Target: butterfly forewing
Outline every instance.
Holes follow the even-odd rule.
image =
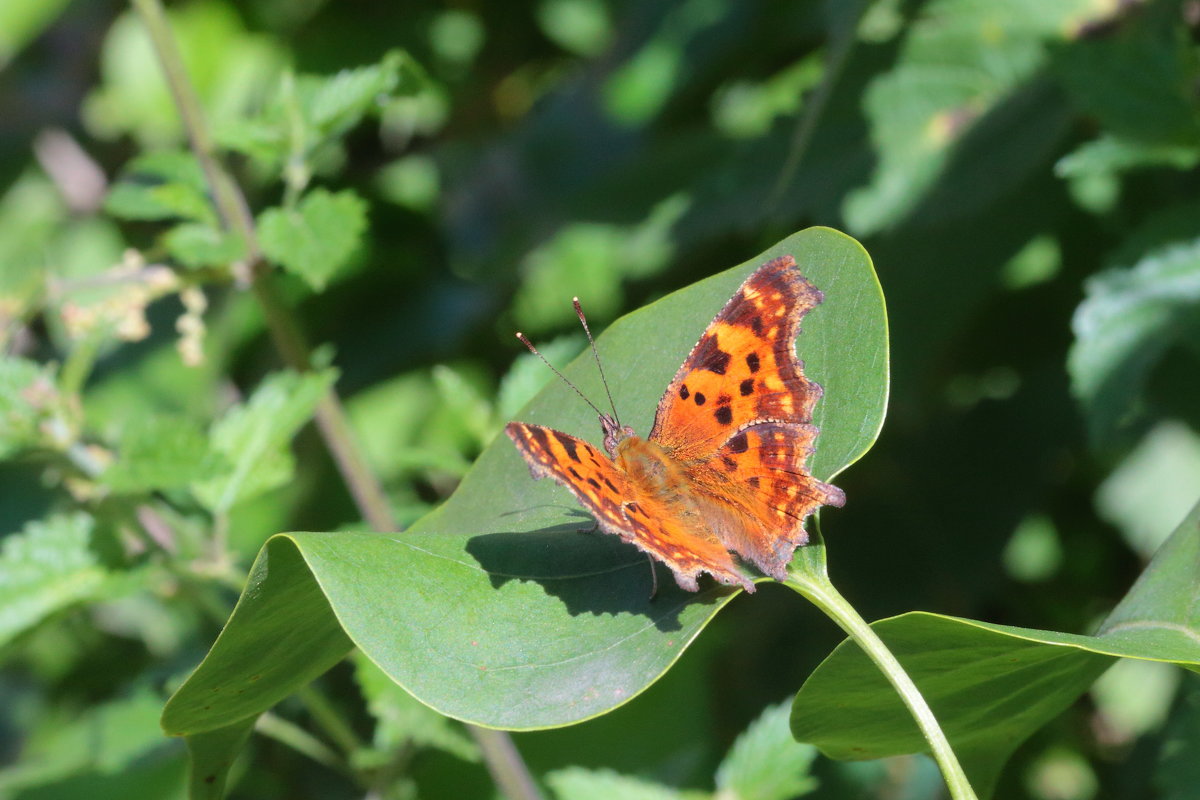
[[[603,530],[617,535],[671,567],[680,586],[693,592],[698,588],[696,579],[701,572],[708,572],[724,583],[736,583],[753,592],[753,584],[737,568],[724,545],[714,535],[697,535],[704,527],[682,518],[660,498],[639,492],[606,455],[586,441],[546,427],[515,422],[507,425],[505,430],[526,460],[535,479],[548,475],[567,488],[594,517]]]
[[[682,461],[709,456],[744,425],[760,419],[808,423],[822,389],[805,377],[794,350],[801,318],[823,300],[821,293],[797,272],[793,257],[785,256],[765,263],[745,281],[705,331],[661,398],[650,438],[673,450]]]

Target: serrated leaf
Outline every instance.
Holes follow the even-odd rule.
[[[647,559],[614,537],[580,534],[590,521],[558,486],[533,480],[512,444],[501,438],[488,446],[451,499],[403,534],[299,533],[273,537],[263,549],[237,609],[206,659],[166,707],[163,724],[170,732],[187,733],[221,727],[269,707],[342,656],[352,640],[372,661],[417,698],[448,716],[504,728],[527,729],[564,725],[607,712],[645,690],[669,668],[712,616],[737,593],[709,583],[696,595],[677,589],[663,571],[657,599],[650,601]],[[853,239],[823,227],[797,233],[739,266],[666,297],[617,321],[596,340],[622,420],[645,432],[662,391],[707,324],[754,267],[789,252],[827,298],[806,320],[797,346],[807,371],[826,390],[813,421],[822,429],[810,467],[826,480],[865,453],[879,432],[887,396],[887,333],[882,296],[867,254]],[[555,381],[517,417],[594,437],[599,433],[594,413],[568,388]],[[588,396],[604,397],[590,352],[582,354],[563,371]]]
[[[817,785],[817,780],[809,775],[809,768],[816,755],[816,748],[796,741],[792,735],[790,725],[791,703],[782,703],[767,708],[736,741],[718,769],[716,780],[718,798],[732,800],[789,800],[812,791]]]
[[[350,189],[333,194],[323,189],[316,189],[306,194],[295,209],[270,208],[261,214],[258,221],[260,245],[267,256],[303,278],[315,289],[321,290],[358,248],[367,225],[367,204]]]
[[[341,71],[329,77],[306,76],[298,93],[301,97],[302,109],[310,123],[322,137],[338,136],[356,125],[371,108],[378,108],[378,101],[392,93],[399,85],[401,63],[410,59],[405,52],[391,51],[377,64]]]
[[[479,761],[478,748],[459,723],[439,714],[414,698],[361,653],[355,657],[355,677],[366,700],[368,709],[376,721],[373,743],[376,748],[385,753],[390,753],[407,744],[440,749],[465,761]]]
[[[211,479],[228,467],[217,454],[210,452],[208,440],[198,426],[190,420],[182,417],[160,416],[142,420],[135,424],[129,424],[119,443],[117,460],[101,475],[100,481],[115,492],[139,492],[183,487],[191,483]]]
[[[999,109],[1049,58],[1048,44],[1061,40],[1096,10],[1090,0],[1051,3],[1029,0],[1001,5],[973,0],[939,0],[921,5],[918,18],[909,26],[895,66],[871,82],[863,101],[879,162],[869,185],[849,194],[843,208],[849,228],[859,234],[870,233],[898,222],[922,200],[965,137],[989,112]],[[991,169],[986,180],[974,180],[970,199],[974,204],[1003,184],[996,175],[1021,170],[994,168],[1002,152],[1012,160],[1028,163],[1028,152],[1039,152],[1047,145],[1041,137],[1034,143],[1009,131],[997,137],[986,156]],[[1054,140],[1063,123],[1041,111],[1017,122],[1023,130],[1038,128],[1036,135]],[[1061,115],[1057,104],[1052,111]]]
[[[231,233],[225,233],[208,224],[198,223],[184,223],[173,227],[163,236],[163,243],[172,257],[185,267],[196,268],[210,266],[226,266],[245,257],[246,251],[244,244],[239,237]]]
[[[382,113],[387,105],[399,98],[419,95],[431,91],[433,84],[427,75],[409,54],[402,50],[392,50],[379,63],[340,71],[332,75],[302,75],[285,78],[278,86],[275,95],[256,116],[231,120],[216,129],[216,137],[222,146],[239,151],[275,170],[288,157],[308,160],[317,151],[330,145],[369,115]]]
[[[293,462],[287,447],[295,433],[310,419],[320,399],[336,379],[336,371],[331,369],[302,375],[289,372],[275,373],[264,380],[246,403],[230,409],[214,425],[210,434],[211,451],[222,457],[227,467],[219,476],[193,483],[193,491],[197,498],[214,513],[225,513],[236,504],[287,482],[293,472]]]
[[[668,787],[633,777],[622,775],[610,770],[592,770],[575,767],[550,772],[546,777],[546,781],[553,791],[556,800],[611,800],[616,797],[625,800],[683,800],[687,796]]]
[[[1134,405],[1153,366],[1176,339],[1195,330],[1196,311],[1200,306],[1200,239],[1163,246],[1151,252],[1132,268],[1106,271],[1086,281],[1084,298],[1071,321],[1075,339],[1067,358],[1073,392],[1085,411],[1093,444],[1104,444],[1128,427],[1134,416]]]
[[[99,594],[105,581],[106,572],[90,549],[93,520],[84,513],[60,515],[29,523],[22,532],[5,537],[0,545],[0,645],[6,644],[22,632],[36,625],[51,614]]]
[[[57,393],[49,369],[32,361],[17,357],[0,355],[0,460],[35,443],[39,439],[38,422]]]
[[[192,154],[181,151],[160,151],[139,156],[126,165],[119,180],[112,186],[105,200],[105,210],[112,215],[126,219],[142,220],[185,219],[215,225],[216,219],[207,195],[207,185],[202,171]]]
[[[1140,578],[1094,636],[1019,628],[914,611],[871,624],[918,686],[946,734],[980,797],[989,795],[1002,765],[1021,742],[1072,703],[1119,657],[1172,662],[1200,672],[1200,589],[1196,565],[1200,563],[1200,504],[1157,553]],[[791,725],[797,740],[814,743],[825,755],[840,759],[858,760],[925,751],[927,747],[910,714],[888,682],[854,641],[846,640],[807,679],[793,703]]]

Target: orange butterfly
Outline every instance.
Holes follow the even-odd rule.
[[[811,424],[813,408],[823,390],[805,377],[794,347],[802,317],[823,300],[823,295],[797,271],[794,259],[786,255],[763,264],[741,286],[704,332],[661,398],[651,432],[646,440],[610,415],[599,414],[607,457],[586,441],[546,427],[512,421],[504,429],[528,463],[534,479],[548,475],[570,490],[606,532],[615,534],[668,565],[682,589],[697,591],[697,575],[706,571],[724,584],[738,584],[753,593],[754,583],[735,566],[730,549],[772,577],[783,580],[796,547],[806,543],[805,520],[819,505],[843,506],[845,498],[841,489],[817,480],[804,467],[819,430]]]

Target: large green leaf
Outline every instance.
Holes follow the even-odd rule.
[[[1094,637],[1013,627],[917,612],[879,621],[872,625],[914,679],[939,721],[979,794],[985,797],[1007,758],[1030,734],[1073,702],[1118,657],[1173,662],[1197,671],[1200,666],[1200,504],[1160,549],[1141,577]],[[825,754],[838,759],[863,759],[925,751],[925,743],[910,714],[881,673],[854,643],[847,639],[817,668],[799,691],[792,708],[792,730],[797,739],[817,745]]]
[[[393,679],[425,703],[450,716],[490,726],[527,729],[564,725],[601,714],[631,699],[657,679],[736,591],[708,584],[696,595],[678,590],[663,571],[658,598],[650,601],[650,569],[644,556],[614,537],[579,533],[590,521],[564,490],[549,481],[534,482],[512,444],[502,437],[486,449],[451,500],[403,534],[303,533],[275,536],[261,553],[239,605],[206,660],[166,706],[163,725],[170,733],[192,733],[225,726],[267,708],[342,657],[351,641]],[[815,418],[823,430],[812,463],[814,473],[827,480],[857,458],[873,443],[882,422],[887,390],[886,323],[881,293],[867,254],[854,240],[830,229],[813,228],[794,235],[743,264],[669,296],[614,323],[597,341],[623,421],[646,432],[660,393],[702,330],[750,271],[769,258],[790,253],[827,298],[806,320],[797,346],[810,374],[826,388]],[[541,392],[517,417],[598,438],[596,415],[557,381]],[[584,354],[564,370],[588,396],[604,397],[590,354]]]

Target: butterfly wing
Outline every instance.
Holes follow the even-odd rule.
[[[547,427],[513,421],[504,429],[527,462],[534,478],[549,476],[567,488],[595,518],[601,529],[621,537],[670,567],[682,589],[697,591],[697,575],[706,571],[725,584],[741,584],[749,593],[754,591],[753,583],[738,570],[725,546],[712,534],[693,532],[700,526],[689,525],[660,499],[639,492],[609,458],[586,441]]]
[[[723,445],[712,459],[694,465],[688,473],[714,532],[725,545],[753,563],[766,574],[783,580],[796,547],[808,542],[804,525],[806,517],[822,505],[843,506],[845,495],[839,488],[814,479],[804,465],[812,451],[818,430],[810,424],[779,422],[758,422],[746,426]]]
[[[843,505],[843,492],[812,477],[804,466],[818,431],[811,424],[813,407],[822,394],[821,386],[807,379],[794,349],[803,316],[822,301],[823,295],[797,271],[794,259],[788,255],[765,263],[746,280],[711,323],[677,373],[660,402],[650,437],[684,466],[693,489],[702,496],[715,533],[726,545],[779,579],[796,546],[805,542],[804,519],[821,504]]]

